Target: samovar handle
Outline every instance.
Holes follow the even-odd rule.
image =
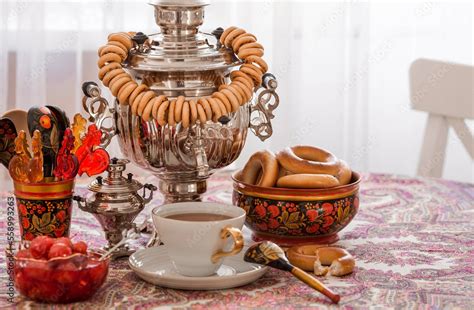
[[[266,73],[262,79],[262,85],[264,89],[259,93],[256,102],[250,105],[250,113],[249,126],[253,133],[262,141],[264,141],[272,135],[273,131],[271,121],[274,117],[273,112],[279,105],[279,97],[276,91],[278,84],[275,76],[270,73]]]
[[[90,209],[86,199],[80,196],[78,196],[76,195],[71,198],[75,201],[76,201],[79,207],[82,211],[91,212],[92,212],[91,209]]]
[[[157,187],[151,184],[148,184],[148,183],[143,186],[143,191],[142,198],[144,199],[144,203],[145,205],[149,203],[153,198],[153,192],[157,190]],[[146,189],[150,190],[149,191],[149,193],[148,197],[144,197],[146,196]]]
[[[101,90],[95,82],[90,81],[83,83],[82,88],[84,95],[82,102],[83,108],[89,115],[88,120],[96,125],[98,129],[102,131],[101,143],[100,145],[103,149],[110,144],[112,138],[117,132],[115,124],[115,108],[111,107],[106,99],[101,96]],[[109,119],[110,125],[109,127],[104,123]]]

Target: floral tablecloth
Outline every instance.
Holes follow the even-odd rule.
[[[370,306],[382,309],[392,308],[429,309],[449,308],[474,309],[474,185],[437,179],[415,178],[377,174],[365,174],[361,186],[361,200],[359,213],[353,221],[340,235],[340,240],[337,244],[346,248],[356,257],[357,267],[354,273],[342,278],[321,278],[323,282],[342,296],[339,306],[332,305],[320,294],[305,286],[284,272],[272,270],[256,282],[236,289],[209,291],[188,291],[163,288],[143,282],[128,268],[127,260],[113,261],[107,282],[88,302],[57,307],[85,309],[115,308],[119,309],[184,308],[228,308],[232,309],[251,308],[330,308],[365,309]],[[74,208],[72,234],[77,234],[75,240],[85,239],[97,246],[103,245],[104,241],[100,227],[93,217]],[[206,200],[230,203],[232,186],[229,173],[220,173],[210,180]],[[16,309],[34,306],[50,307],[28,301],[20,296],[15,296],[12,303],[8,298],[8,278],[5,267],[5,258],[0,258],[2,287],[0,294],[0,307]],[[6,242],[7,227],[5,222],[0,225],[2,253]],[[6,208],[8,193],[3,193],[0,209],[2,219],[6,218]],[[157,198],[143,213],[138,221],[153,207],[160,204],[161,196]],[[79,185],[75,191],[85,195],[85,185]]]

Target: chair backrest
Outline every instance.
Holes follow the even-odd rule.
[[[423,59],[418,59],[411,64],[410,71],[410,96],[413,109],[426,112],[431,113],[458,118],[464,118],[474,119],[474,67],[466,65]]]
[[[410,71],[410,98],[413,109],[429,113],[418,169],[418,174],[424,176],[441,177],[444,163],[449,127],[452,127],[474,161],[474,137],[463,119],[474,119],[474,67],[460,64],[424,59],[418,59],[411,64]]]

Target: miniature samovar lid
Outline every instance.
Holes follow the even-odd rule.
[[[126,179],[122,174],[125,170],[127,165],[130,161],[126,159],[122,159],[112,158],[110,163],[107,169],[109,175],[105,178],[99,176],[93,181],[89,184],[88,189],[93,192],[107,194],[115,193],[124,194],[134,194],[144,186],[137,181],[133,179],[133,173],[128,173]]]

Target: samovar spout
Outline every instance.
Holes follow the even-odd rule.
[[[202,135],[202,130],[200,126],[196,126],[195,129],[192,129],[191,137],[194,137],[192,143],[192,147],[196,161],[197,176],[201,178],[207,178],[209,175],[209,166],[205,149],[205,142]]]

